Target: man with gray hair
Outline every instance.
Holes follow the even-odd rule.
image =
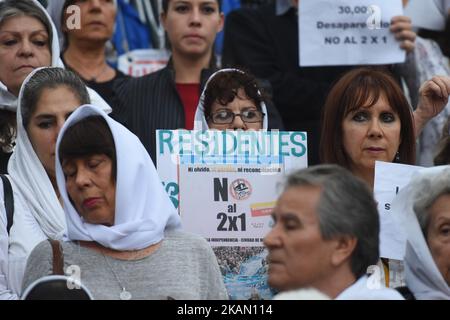
[[[375,201],[371,192],[364,183],[345,169],[335,165],[319,165],[295,172],[288,176],[284,190],[278,200],[273,213],[274,227],[265,238],[264,243],[269,251],[269,285],[280,291],[293,290],[303,288],[314,288],[334,299],[403,299],[397,291],[380,286],[379,275],[376,265],[379,258],[379,218]],[[375,272],[369,278],[366,274],[372,265]]]

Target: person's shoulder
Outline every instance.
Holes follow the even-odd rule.
[[[209,245],[205,239],[199,235],[184,231],[178,230],[173,230],[165,232],[165,240],[170,242],[178,246],[187,246],[195,248],[209,248]]]
[[[139,91],[139,95],[150,91],[148,90],[156,84],[160,84],[165,79],[169,79],[170,76],[168,68],[164,68],[159,70],[140,77],[126,77],[115,80],[115,86],[120,93],[130,92],[134,95],[134,91]]]

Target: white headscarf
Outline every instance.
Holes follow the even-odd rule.
[[[148,153],[138,138],[122,125],[106,115],[103,111],[92,105],[85,105],[76,110],[68,119],[61,130],[57,140],[56,157],[56,173],[58,186],[64,202],[64,206],[67,222],[67,233],[63,236],[66,241],[76,240],[95,241],[106,247],[118,250],[132,250],[145,248],[162,240],[164,236],[164,229],[181,228],[180,219],[163,186],[151,159]],[[59,159],[59,145],[66,130],[75,123],[91,115],[101,115],[106,121],[112,133],[116,150],[116,166],[117,174],[116,183],[115,224],[110,227],[99,224],[91,224],[83,221],[69,199],[65,184],[65,179]]]
[[[429,186],[435,183],[446,183],[450,184],[450,166],[441,166],[437,167],[421,169],[413,178],[407,186],[400,191],[392,204],[392,214],[397,217],[400,225],[404,226],[407,236],[407,241],[404,261],[405,265],[405,274],[406,284],[417,299],[450,299],[450,289],[436,265],[427,244],[413,208],[415,200],[419,197],[428,196]]]
[[[238,72],[245,73],[238,69],[229,68],[227,69],[222,69],[216,72],[210,76],[206,83],[200,98],[196,111],[194,121],[194,130],[208,130],[209,128],[207,121],[205,117],[204,103],[205,93],[209,83],[217,74],[225,72]],[[263,121],[263,130],[267,130],[268,126],[268,115],[266,106],[264,102],[265,101],[261,101],[260,108],[261,106],[261,110],[265,115]]]
[[[51,18],[43,6],[36,0],[32,0],[37,7],[44,12],[49,22],[52,34],[51,53],[51,67],[57,67],[64,68],[64,64],[60,58],[60,49],[57,30]],[[13,94],[9,92],[7,87],[0,81],[0,109],[4,109],[16,112],[17,108],[18,100]],[[98,93],[90,88],[87,88],[92,103],[99,106],[109,114],[112,110],[111,108]]]
[[[410,0],[408,4],[405,8],[404,14],[412,19],[412,24],[414,27],[423,28],[430,30],[441,31],[445,29],[445,27],[448,15],[448,10],[450,7],[450,0]]]
[[[60,49],[58,40],[57,35],[57,31],[53,23],[51,18],[47,12],[37,0],[33,0],[34,4],[40,9],[44,12],[48,20],[52,34],[51,53],[51,66],[56,67],[60,67],[65,68],[60,58]],[[13,94],[9,92],[6,86],[0,81],[0,109],[4,109],[16,112],[17,106],[17,98]]]

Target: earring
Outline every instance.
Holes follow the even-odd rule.
[[[395,162],[399,162],[400,160],[400,156],[399,151],[397,151],[395,157]]]

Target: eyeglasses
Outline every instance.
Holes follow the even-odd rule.
[[[262,122],[265,115],[263,112],[256,110],[243,110],[240,114],[236,114],[230,110],[222,110],[211,114],[207,119],[210,120],[215,124],[232,124],[236,116],[240,116],[241,120],[245,123],[255,123]]]

